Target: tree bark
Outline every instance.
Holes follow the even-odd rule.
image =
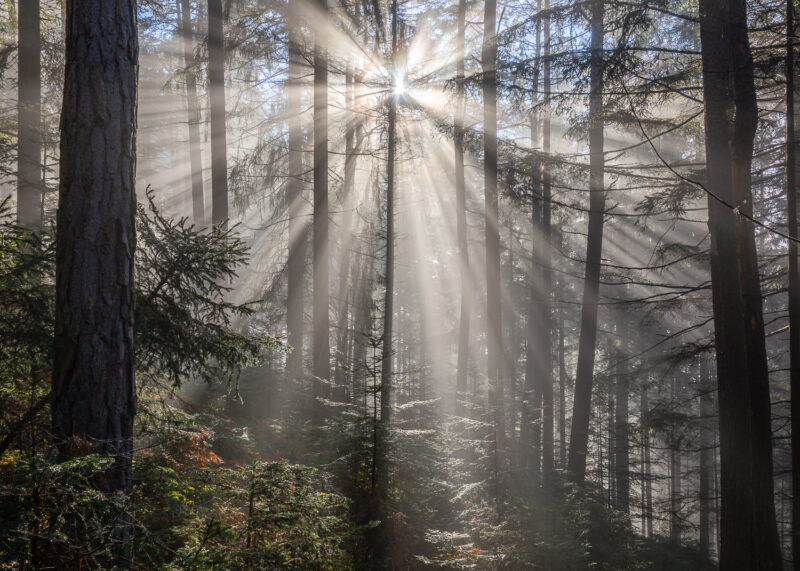
[[[392,404],[393,324],[394,288],[394,223],[396,138],[397,96],[392,85],[392,90],[389,96],[388,123],[387,181],[386,204],[386,232],[385,287],[383,330],[383,344],[381,360],[380,411],[380,425],[381,447],[379,451],[379,478],[382,483],[381,490],[385,494],[388,480],[387,442],[392,419]],[[391,6],[392,53],[391,62],[393,75],[395,73],[394,66],[397,61],[398,37],[398,9],[397,0],[393,0]]]
[[[722,515],[721,530],[720,567],[725,571],[736,569],[780,569],[782,564],[775,517],[773,493],[770,404],[760,288],[752,223],[709,195],[709,227],[711,239],[711,272],[715,325],[720,433]],[[701,0],[699,7],[705,105],[707,180],[710,192],[748,214],[752,213],[750,174],[754,137],[758,119],[751,54],[747,30],[746,5],[743,0]]]
[[[701,553],[707,557],[711,557],[710,544],[710,519],[713,497],[712,493],[714,472],[713,465],[715,456],[714,451],[714,441],[711,424],[713,415],[712,388],[709,376],[708,364],[705,358],[701,358],[700,367],[701,384],[700,389],[700,425],[699,429],[700,435],[699,442],[700,448],[699,471],[700,480],[699,491],[699,545]]]
[[[465,63],[466,0],[459,0],[457,19],[457,50],[456,97],[454,123],[455,183],[456,201],[457,236],[459,260],[461,302],[460,307],[457,364],[455,414],[462,417],[465,412],[465,401],[467,393],[469,338],[472,286],[471,286],[467,230],[466,205],[466,189],[464,169],[464,131],[465,93],[464,83]]]
[[[288,7],[288,51],[289,59],[287,105],[287,118],[289,130],[288,145],[288,165],[289,169],[286,193],[289,220],[287,284],[287,340],[293,349],[287,357],[287,371],[295,380],[303,375],[304,327],[304,291],[307,249],[307,238],[308,224],[304,217],[303,198],[303,161],[302,157],[303,135],[300,119],[301,113],[301,93],[302,62],[299,13],[296,2],[290,1]]]
[[[202,166],[202,154],[200,138],[200,112],[198,98],[196,67],[197,63],[194,54],[194,31],[192,21],[190,0],[180,0],[182,29],[183,48],[187,101],[189,136],[189,146],[191,181],[192,211],[194,223],[199,226],[205,226],[205,205]]]
[[[788,245],[788,299],[790,350],[791,426],[792,442],[792,538],[793,570],[800,571],[800,275],[798,265],[798,250],[796,242],[789,240]],[[800,97],[800,80],[798,69],[798,51],[796,46],[797,28],[797,9],[794,0],[787,0],[786,11],[787,38],[786,55],[786,130],[786,189],[788,213],[788,235],[794,239],[798,239],[797,198],[800,148],[797,143],[800,138],[800,110],[796,104]]]
[[[487,379],[489,387],[489,406],[493,421],[491,444],[493,491],[497,499],[500,494],[500,480],[501,450],[504,438],[502,367],[503,355],[501,337],[502,328],[500,274],[500,245],[498,207],[497,100],[496,62],[497,56],[496,18],[496,0],[485,0],[484,11],[484,31],[482,49],[482,79],[484,135],[485,233],[487,296],[487,315],[486,319],[488,351],[487,370]]]
[[[629,352],[629,345],[627,321],[627,315],[623,314],[618,316],[618,327],[617,332],[621,349],[617,353],[616,378],[615,382],[616,392],[615,445],[616,467],[616,509],[626,513],[630,512],[630,476],[629,431],[629,403],[630,381],[628,364]]]
[[[597,332],[597,318],[605,204],[604,173],[603,61],[604,5],[601,0],[596,0],[592,3],[591,24],[591,47],[589,115],[590,179],[590,205],[584,286],[581,315],[581,326],[573,408],[573,413],[568,466],[568,474],[571,482],[582,483],[585,477],[590,418],[593,377]]]
[[[219,228],[225,228],[229,217],[228,206],[227,156],[226,127],[226,109],[224,69],[225,54],[223,28],[223,12],[221,0],[208,0],[208,76],[210,99],[211,161],[212,195],[212,223]]]
[[[17,208],[18,220],[21,225],[38,226],[42,223],[42,209],[44,186],[42,178],[42,126],[41,103],[41,63],[40,4],[39,0],[24,0],[19,2],[18,19],[19,48],[18,57],[18,185]]]
[[[135,149],[138,51],[135,0],[74,0],[67,3],[67,27],[65,79],[61,122],[60,179],[56,263],[56,291],[55,358],[53,377],[52,428],[61,459],[68,459],[94,453],[113,458],[113,465],[90,481],[100,492],[132,494],[132,437],[136,401],[133,354],[135,218]],[[127,547],[130,527],[124,515],[115,522],[113,536],[117,542],[112,563],[124,567],[130,564]],[[87,538],[93,547],[100,547],[106,538]]]
[[[328,236],[329,211],[328,192],[328,67],[326,50],[324,44],[326,35],[324,29],[327,24],[328,0],[318,0],[319,9],[318,26],[315,30],[314,51],[314,136],[313,229],[313,331],[314,417],[315,423],[320,423],[324,416],[324,406],[322,400],[329,397],[330,353],[329,324],[329,281]]]

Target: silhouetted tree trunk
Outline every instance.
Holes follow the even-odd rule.
[[[615,396],[616,404],[615,434],[616,478],[616,509],[628,513],[630,509],[630,472],[629,445],[629,401],[630,383],[628,362],[629,354],[628,348],[629,346],[627,320],[627,316],[623,314],[618,317],[618,326],[617,331],[620,349],[617,353],[616,378],[615,382],[616,392]]]
[[[208,0],[208,77],[210,100],[211,163],[212,193],[212,223],[218,227],[225,227],[228,219],[227,144],[226,139],[226,110],[224,69],[225,55],[223,29],[223,17],[222,0]]]
[[[329,303],[328,220],[329,216],[328,187],[328,83],[327,55],[325,46],[328,6],[327,0],[318,0],[319,11],[314,43],[314,148],[313,219],[313,331],[314,416],[315,422],[320,422],[324,414],[324,407],[320,400],[329,397],[328,382],[330,371]]]
[[[133,420],[136,409],[133,343],[134,320],[135,182],[135,155],[138,50],[135,0],[73,0],[67,4],[66,66],[61,120],[60,179],[56,265],[56,313],[53,380],[52,429],[61,460],[93,453],[113,458],[113,464],[90,481],[101,492],[132,494],[132,450]],[[127,567],[130,563],[126,544],[131,535],[127,517],[123,516],[114,522],[111,537],[116,543],[113,557],[105,563]],[[102,548],[108,537],[86,537],[90,548]],[[72,530],[81,525],[78,517]]]
[[[525,383],[523,398],[521,437],[526,459],[526,468],[530,475],[532,488],[537,489],[541,483],[541,453],[543,384],[545,383],[545,345],[550,343],[546,328],[543,309],[544,297],[541,257],[543,248],[542,223],[542,209],[541,166],[536,153],[539,140],[539,117],[536,107],[539,89],[539,76],[541,49],[541,21],[537,19],[535,34],[535,58],[536,62],[533,75],[531,108],[529,119],[531,154],[529,163],[531,180],[530,196],[531,200],[531,261],[529,269],[529,291],[526,331],[527,343]]]
[[[464,168],[464,127],[465,93],[464,83],[465,63],[466,0],[459,0],[457,19],[457,58],[456,85],[456,105],[454,117],[455,186],[456,198],[457,236],[460,269],[460,290],[461,300],[459,322],[455,415],[463,415],[465,411],[465,403],[467,387],[470,317],[472,288],[470,276],[469,256],[467,236],[466,201],[466,190]]]
[[[642,435],[642,515],[643,524],[642,527],[646,537],[653,537],[652,488],[651,458],[650,441],[650,431],[648,419],[649,411],[648,386],[644,385],[641,389],[640,412],[640,427]]]
[[[711,240],[711,271],[714,312],[720,427],[722,518],[720,561],[721,569],[780,569],[782,564],[775,517],[773,493],[770,403],[760,287],[755,247],[753,224],[709,195],[709,225]],[[701,0],[699,7],[702,50],[706,137],[707,181],[711,192],[749,216],[752,211],[750,173],[754,137],[758,120],[752,57],[749,44],[746,3],[742,0]]]
[[[196,60],[194,54],[194,33],[192,21],[190,0],[180,0],[184,60],[188,115],[192,208],[194,223],[200,226],[205,226],[205,210],[204,189],[202,167],[202,153],[200,139],[200,112],[198,100],[196,69]]]
[[[680,449],[681,441],[679,432],[680,428],[677,424],[673,424],[670,428],[668,434],[669,457],[670,465],[669,471],[670,481],[670,491],[669,495],[670,505],[670,516],[669,520],[670,530],[670,540],[675,544],[679,544],[681,539],[681,524],[680,520],[681,506],[681,453]],[[677,401],[678,395],[677,379],[673,376],[671,380],[671,398],[673,403]]]
[[[590,205],[585,274],[581,316],[581,322],[568,467],[569,479],[581,484],[585,478],[594,366],[597,332],[597,317],[603,234],[603,221],[605,206],[604,173],[603,61],[604,5],[601,0],[593,0],[591,16],[591,46],[589,118],[590,176]]]
[[[381,446],[379,452],[379,478],[383,484],[381,492],[385,494],[388,481],[387,440],[392,420],[392,402],[393,324],[394,288],[394,242],[395,238],[394,224],[396,132],[397,108],[397,96],[393,88],[389,96],[388,123],[387,181],[386,204],[386,232],[385,291],[383,329],[383,342],[380,391],[381,398],[380,409],[380,426]],[[392,54],[391,63],[393,68],[397,61],[398,37],[398,9],[397,0],[393,0],[391,6]]]
[[[710,558],[710,518],[713,498],[712,493],[714,474],[713,465],[715,457],[714,450],[714,441],[712,429],[713,406],[712,397],[712,388],[709,376],[708,363],[706,359],[701,357],[700,366],[700,411],[699,444],[700,448],[699,471],[700,482],[699,489],[699,544],[701,553]]]
[[[544,10],[547,15],[543,20],[543,32],[544,59],[542,63],[544,99],[542,129],[542,150],[544,158],[541,171],[542,185],[542,214],[540,235],[541,243],[540,259],[541,267],[543,329],[546,333],[543,340],[542,423],[542,482],[545,489],[551,488],[555,482],[554,463],[554,423],[552,334],[554,329],[551,302],[552,282],[552,258],[551,254],[552,242],[551,222],[552,216],[551,191],[551,180],[547,160],[550,150],[551,140],[550,100],[551,82],[549,58],[551,49],[550,19],[549,15],[550,1],[544,0]]]
[[[18,101],[18,181],[17,209],[19,224],[36,226],[41,224],[44,189],[42,167],[41,72],[40,54],[42,50],[40,30],[40,0],[21,0],[19,4],[18,17],[19,50],[18,55],[18,80],[19,84]]]
[[[496,0],[485,0],[484,13],[484,31],[482,49],[482,81],[484,130],[485,234],[487,295],[487,314],[486,318],[488,353],[487,379],[489,386],[489,404],[493,420],[491,444],[492,450],[492,476],[495,496],[500,496],[500,457],[504,434],[503,411],[502,363],[503,357],[501,338],[502,328],[500,274],[500,242],[499,233],[497,171],[498,163],[497,146],[497,94],[496,71],[497,46],[496,29]]]
[[[790,240],[788,244],[788,298],[790,349],[791,428],[792,440],[792,541],[793,567],[795,571],[800,571],[800,275],[798,265],[798,250],[796,242]],[[800,80],[798,68],[797,31],[796,23],[797,11],[794,0],[787,0],[786,10],[787,36],[786,67],[787,90],[786,95],[787,128],[786,171],[786,187],[788,214],[788,235],[794,239],[798,238],[797,202],[798,180],[798,170],[800,166],[798,141],[800,137],[800,110],[796,102],[800,99]]]
[[[288,7],[288,52],[289,58],[287,104],[286,112],[289,130],[288,145],[288,165],[289,169],[286,193],[289,220],[287,284],[287,340],[293,350],[288,354],[286,368],[290,375],[298,379],[303,373],[304,329],[304,285],[306,266],[308,222],[303,215],[303,160],[302,156],[303,136],[300,117],[302,112],[301,97],[303,66],[300,42],[300,16],[296,2],[290,1]]]

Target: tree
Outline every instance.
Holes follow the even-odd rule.
[[[316,21],[314,44],[314,117],[313,250],[313,363],[315,409],[314,416],[318,423],[322,418],[322,403],[318,400],[328,396],[328,382],[330,371],[329,303],[328,219],[329,216],[328,197],[328,67],[325,44],[328,8],[327,0],[319,0]]]
[[[378,469],[379,479],[383,484],[380,488],[381,493],[385,494],[388,480],[387,439],[392,419],[393,334],[395,242],[395,174],[396,152],[397,94],[394,86],[399,72],[395,67],[398,62],[398,0],[392,0],[391,9],[391,52],[390,69],[392,73],[392,88],[388,97],[387,154],[386,228],[385,285],[384,314],[382,341],[380,399],[380,423],[379,432],[381,439],[378,444],[377,458],[379,459]]]
[[[18,76],[19,86],[18,109],[18,219],[21,224],[36,225],[41,224],[44,188],[42,166],[42,128],[41,95],[42,86],[40,54],[42,50],[40,27],[40,0],[27,0],[19,2],[19,41]]]
[[[200,112],[198,100],[196,62],[194,51],[194,31],[192,21],[190,0],[179,0],[181,10],[180,15],[184,59],[189,133],[189,145],[191,184],[192,210],[194,223],[201,227],[205,225],[205,207],[201,143],[200,142]]]
[[[223,15],[222,0],[208,0],[208,76],[210,99],[211,164],[212,192],[212,223],[218,227],[224,227],[229,217],[228,210],[227,149],[225,83],[224,71],[225,53],[223,27]]]
[[[787,0],[786,11],[786,119],[786,185],[788,234],[790,238],[788,242],[788,304],[790,347],[791,431],[792,437],[792,540],[793,563],[795,571],[800,571],[800,270],[798,266],[798,250],[796,241],[798,237],[797,202],[798,182],[798,168],[800,168],[800,147],[797,142],[800,137],[800,109],[797,104],[800,99],[800,70],[798,70],[797,26],[796,22],[798,9],[793,0]]]
[[[748,34],[746,2],[742,1],[701,0],[699,7],[705,116],[709,227],[711,239],[711,271],[716,349],[720,432],[721,490],[722,507],[720,563],[721,569],[780,569],[782,564],[776,524],[773,494],[770,402],[761,296],[752,219],[751,169],[754,139],[758,120],[753,63]]]
[[[469,256],[467,236],[466,201],[466,190],[464,168],[464,124],[465,92],[464,84],[465,60],[466,0],[459,0],[457,12],[457,43],[456,98],[454,120],[454,149],[457,237],[459,257],[460,287],[461,302],[459,316],[458,351],[457,358],[455,414],[460,415],[465,412],[464,400],[467,392],[467,384],[471,298]]]
[[[300,376],[303,370],[304,328],[304,289],[307,243],[307,231],[308,225],[302,216],[303,210],[302,152],[303,136],[300,120],[301,106],[302,55],[300,51],[300,16],[296,1],[288,4],[288,15],[287,19],[289,67],[288,74],[286,114],[289,128],[288,139],[288,162],[289,170],[286,191],[289,221],[288,253],[287,316],[287,337],[292,349],[287,358],[287,371],[295,377]]]
[[[134,309],[135,191],[135,150],[138,49],[135,0],[74,0],[68,3],[65,81],[61,125],[61,177],[59,193],[56,280],[55,362],[53,372],[52,428],[62,460],[92,454],[113,457],[113,464],[90,481],[100,492],[132,495],[132,446],[133,418],[136,411],[133,342]],[[124,516],[115,523],[113,537],[121,542],[113,562],[124,567],[130,563],[125,546],[129,530]]]
[[[494,480],[495,496],[500,496],[500,457],[503,438],[503,399],[502,372],[503,352],[501,339],[502,331],[500,273],[500,250],[498,196],[497,89],[497,69],[496,0],[485,0],[484,11],[484,24],[481,63],[483,72],[482,79],[484,138],[484,189],[487,302],[486,332],[488,349],[487,378],[489,385],[489,407],[493,419],[492,438],[492,476]]]
[[[589,222],[583,297],[581,307],[581,322],[577,370],[576,374],[571,435],[568,464],[569,477],[573,482],[582,483],[585,479],[597,332],[597,321],[605,204],[604,173],[604,127],[603,96],[604,70],[603,55],[604,21],[604,3],[600,0],[593,0],[591,11],[591,56],[589,108],[590,195]]]

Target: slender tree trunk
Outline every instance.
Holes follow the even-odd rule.
[[[328,81],[327,56],[324,44],[326,36],[324,28],[327,24],[328,0],[318,0],[319,6],[318,27],[315,31],[314,58],[314,138],[313,265],[313,335],[314,417],[316,423],[320,423],[324,416],[324,406],[321,400],[329,396],[328,384],[330,368],[328,227],[329,218],[328,185]]]
[[[297,3],[292,1],[288,6],[288,45],[289,59],[287,105],[286,111],[289,130],[288,145],[288,174],[286,194],[289,215],[287,298],[287,339],[292,348],[287,357],[287,372],[296,379],[303,375],[304,330],[304,290],[307,250],[307,239],[308,223],[304,217],[303,190],[303,158],[302,154],[303,136],[300,117],[302,112],[301,97],[303,67],[300,41],[300,15],[297,8]]]
[[[620,349],[617,354],[616,378],[615,382],[616,392],[615,446],[616,464],[616,509],[626,513],[630,512],[630,479],[629,438],[629,402],[630,382],[628,364],[629,353],[628,349],[629,345],[627,322],[627,316],[623,314],[618,317],[618,328],[617,332],[620,344]]]
[[[558,423],[559,427],[560,465],[562,469],[566,469],[567,465],[567,446],[566,423],[566,381],[565,358],[564,335],[564,319],[562,314],[558,335],[559,387],[559,418]]]
[[[496,21],[496,0],[485,0],[484,13],[484,32],[482,49],[484,132],[485,235],[487,294],[487,311],[486,318],[488,353],[488,363],[487,378],[489,386],[489,405],[493,420],[491,441],[492,475],[495,496],[499,498],[501,489],[500,480],[501,451],[504,438],[502,368],[503,353],[501,339],[502,328],[500,274],[500,248],[498,204],[497,108],[496,58],[497,54]]]
[[[102,492],[132,495],[132,450],[133,420],[136,409],[133,344],[134,300],[133,264],[135,247],[135,148],[138,50],[135,0],[76,1],[67,3],[66,66],[61,120],[60,179],[56,265],[56,292],[55,359],[53,373],[52,430],[62,460],[94,453],[114,459],[112,466],[92,478],[90,483]],[[112,523],[114,545],[106,566],[129,567],[130,520],[124,515]],[[102,548],[107,537],[85,537],[91,548]],[[80,527],[80,517],[72,528]]]
[[[674,544],[679,545],[681,538],[681,524],[680,520],[681,506],[681,455],[680,448],[679,427],[674,425],[670,428],[669,435],[669,450],[670,468],[669,472],[670,478],[670,539]],[[677,384],[677,379],[674,375],[671,381],[671,397],[674,403],[677,399],[678,395]]]
[[[608,403],[608,477],[609,484],[608,487],[608,505],[609,509],[613,508],[616,500],[616,486],[617,464],[615,444],[616,440],[615,411],[615,402],[613,396],[609,396]]]
[[[649,411],[648,388],[645,384],[641,390],[640,412],[641,416],[642,448],[643,493],[642,504],[643,531],[646,537],[653,537],[652,486],[651,459],[649,425],[648,419]]]
[[[762,570],[780,569],[782,564],[776,525],[773,492],[770,403],[760,288],[752,223],[709,195],[709,224],[711,239],[711,266],[719,392],[722,503],[720,565],[722,570],[745,569]],[[742,0],[700,0],[700,23],[706,120],[707,181],[714,194],[749,215],[752,211],[750,176],[754,137],[758,119],[751,53],[748,36],[746,3]]]
[[[531,262],[529,270],[529,293],[526,330],[527,344],[525,386],[523,401],[521,436],[533,489],[538,489],[541,483],[541,466],[542,406],[545,369],[545,344],[549,344],[549,337],[545,329],[545,316],[543,312],[544,293],[542,279],[541,253],[543,249],[542,222],[542,208],[541,169],[536,150],[539,140],[539,117],[536,108],[539,89],[539,76],[541,49],[541,21],[537,20],[535,36],[535,54],[536,64],[533,75],[531,108],[529,119],[531,153],[530,160],[531,190]]]
[[[590,206],[585,275],[581,317],[581,323],[568,468],[570,481],[582,483],[585,478],[594,366],[597,332],[597,318],[605,204],[604,173],[603,61],[604,3],[600,0],[592,2],[591,27],[591,48],[589,114],[590,176]]]
[[[550,18],[548,14],[543,20],[544,39],[543,81],[544,100],[542,130],[542,150],[544,158],[542,165],[542,214],[540,236],[542,243],[540,258],[542,278],[542,311],[544,318],[543,326],[545,333],[543,345],[542,420],[542,465],[543,487],[550,490],[555,483],[554,462],[554,423],[552,335],[554,330],[551,299],[552,287],[552,239],[551,222],[552,214],[551,191],[551,182],[547,159],[550,152],[551,125],[549,104],[551,87],[550,66],[549,60],[551,47]],[[544,0],[544,11],[549,14],[550,0]]]
[[[40,30],[40,0],[21,0],[19,4],[18,19],[19,48],[18,55],[18,79],[19,83],[18,102],[18,182],[17,211],[19,224],[37,226],[41,224],[44,186],[43,182],[42,161],[41,71],[40,53],[42,49]]]
[[[339,271],[338,306],[338,318],[335,367],[334,376],[335,393],[334,398],[341,401],[345,384],[346,352],[349,336],[349,292],[348,285],[350,274],[350,258],[351,246],[349,237],[352,233],[354,201],[353,190],[356,161],[355,138],[355,118],[354,114],[355,94],[355,79],[352,63],[348,62],[345,75],[345,111],[346,115],[345,140],[345,167],[342,191],[342,206],[343,216],[341,228],[340,250],[338,267]]]
[[[380,432],[382,445],[379,451],[380,456],[379,477],[383,483],[382,490],[385,494],[388,481],[387,441],[391,425],[392,409],[392,394],[393,334],[394,290],[394,225],[396,132],[397,108],[397,96],[393,89],[389,97],[388,124],[387,182],[386,205],[386,243],[385,290],[383,332],[383,343],[380,392],[381,396]],[[391,60],[392,68],[397,62],[398,36],[398,9],[397,0],[392,0],[391,10],[392,56]]]
[[[467,234],[466,201],[466,190],[464,168],[464,127],[465,95],[464,81],[465,65],[465,46],[466,0],[459,0],[457,19],[457,41],[456,104],[454,120],[455,182],[456,198],[457,236],[459,259],[461,303],[459,322],[456,390],[455,414],[462,417],[465,412],[465,401],[467,392],[469,337],[472,287],[471,283]]]
[[[699,545],[702,554],[707,557],[711,557],[710,546],[710,515],[712,510],[713,464],[715,455],[711,420],[713,416],[712,389],[709,375],[708,364],[705,358],[701,358],[700,367],[701,384],[700,391],[700,436],[699,440],[700,450],[699,473],[700,478],[699,493]]]
[[[227,226],[228,214],[227,148],[226,135],[226,112],[224,66],[225,59],[222,0],[208,0],[208,77],[210,100],[211,160],[212,196],[212,222],[216,227],[223,228]]]
[[[190,0],[180,0],[181,14],[183,47],[188,116],[191,181],[192,210],[194,223],[199,226],[205,226],[205,210],[204,189],[202,167],[202,153],[200,139],[200,110],[198,100],[196,69],[196,60],[194,54],[194,33],[192,21]]]
[[[788,244],[788,286],[790,353],[791,423],[792,445],[792,538],[793,570],[800,571],[800,275],[798,267],[798,250],[796,242],[790,240]],[[796,22],[797,10],[794,0],[787,0],[786,11],[787,34],[786,69],[787,90],[786,97],[787,124],[786,189],[788,212],[788,235],[794,239],[798,238],[797,202],[798,170],[800,166],[798,140],[800,136],[800,110],[796,104],[800,97],[800,80],[797,63],[798,55],[796,44],[797,31]]]

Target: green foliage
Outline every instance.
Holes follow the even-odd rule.
[[[171,385],[178,386],[188,377],[197,376],[209,382],[225,378],[229,386],[244,366],[257,363],[264,346],[276,343],[268,337],[243,334],[235,331],[237,320],[248,316],[254,311],[249,304],[237,304],[227,300],[232,290],[231,283],[237,276],[237,269],[247,263],[249,250],[233,228],[223,231],[216,229],[198,229],[184,218],[177,220],[165,217],[156,209],[152,191],[147,191],[148,205],[139,204],[137,220],[138,246],[136,261],[137,287],[136,337],[138,370],[165,377]]]

